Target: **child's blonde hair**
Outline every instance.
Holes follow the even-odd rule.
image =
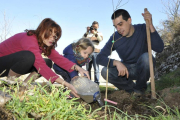
[[[73,48],[77,54],[79,52],[82,50],[86,50],[89,46],[92,47],[92,48],[94,52],[94,48],[95,49],[93,44],[91,40],[88,38],[83,38],[79,39],[76,43],[73,43]]]

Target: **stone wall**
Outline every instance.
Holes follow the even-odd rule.
[[[179,40],[175,40],[177,41],[172,44],[168,46],[165,46],[165,47],[162,53],[160,53],[156,54],[156,64],[155,75],[155,79],[159,79],[160,76],[161,78],[161,76],[171,72],[175,70],[180,67],[180,46],[179,48],[180,42],[180,38]]]

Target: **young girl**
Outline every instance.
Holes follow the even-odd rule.
[[[81,67],[87,63],[89,63],[90,62],[92,58],[91,57],[91,53],[93,53],[94,49],[94,48],[93,44],[89,38],[83,38],[79,39],[76,43],[73,43],[67,46],[63,51],[64,57],[65,57],[71,61],[75,63]],[[76,70],[72,72],[70,72],[64,69],[60,66],[59,67],[56,63],[55,65],[54,63],[53,68],[57,74],[61,75],[65,81],[69,82],[77,76],[78,76],[78,72]]]
[[[7,76],[7,81],[13,82],[13,80],[20,76],[24,74],[30,73],[28,77],[27,77],[25,81],[29,80],[29,78],[30,78],[36,74],[39,73],[45,78],[53,83],[56,82],[64,85],[70,89],[72,94],[76,97],[78,97],[77,92],[73,86],[67,82],[66,82],[51,70],[52,65],[52,61],[64,69],[69,72],[71,72],[74,70],[78,71],[81,75],[85,74],[89,77],[88,71],[85,70],[61,55],[54,49],[57,45],[57,41],[60,39],[61,35],[61,27],[55,22],[51,19],[49,18],[45,18],[40,24],[36,30],[26,30],[26,32],[20,33],[19,33],[0,43],[0,73],[2,77]],[[42,53],[49,58],[48,60],[44,60],[41,55]]]

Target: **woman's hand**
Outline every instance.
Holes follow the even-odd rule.
[[[58,78],[54,81],[56,82],[63,85],[67,87],[75,97],[80,98],[77,93],[76,88],[75,90],[74,86],[69,83],[65,81],[59,77],[60,78]]]
[[[67,82],[64,83],[64,84],[70,91],[71,89],[71,92],[75,97],[80,98],[80,96],[78,95],[76,90],[73,85],[72,85]]]
[[[80,76],[75,76],[70,80],[73,80],[77,78],[78,77]]]

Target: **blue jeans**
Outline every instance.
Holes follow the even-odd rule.
[[[150,76],[149,62],[149,58],[148,53],[145,53],[141,55],[137,62],[138,63],[132,64],[128,64],[121,62],[127,67],[129,74],[129,78],[127,79],[126,75],[124,76],[118,76],[118,72],[116,67],[114,67],[108,68],[108,81],[119,89],[122,90],[124,90],[130,93],[134,91],[134,89],[137,90],[143,91],[147,89],[147,81],[149,80]],[[105,79],[106,79],[107,71],[107,67],[104,67],[101,72],[102,77]],[[155,59],[153,56],[153,64],[155,67]],[[133,80],[136,80],[136,83],[133,82]]]
[[[86,66],[87,71],[89,71],[90,78],[91,80],[91,70],[93,64],[94,72],[94,83],[95,81],[98,85],[99,83],[99,66],[96,62],[96,60],[98,53],[95,53],[95,51],[92,55],[92,59]]]

